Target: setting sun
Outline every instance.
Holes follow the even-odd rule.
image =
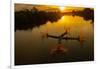
[[[62,6],[58,8],[62,11],[66,10],[65,9],[65,7],[62,7]]]

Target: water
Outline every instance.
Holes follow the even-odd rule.
[[[93,42],[94,38],[94,34],[93,31],[94,33],[93,27],[92,20],[85,20],[83,19],[85,18],[78,16],[64,15],[66,16],[62,16],[58,21],[52,23],[49,21],[44,24],[39,26],[40,27],[33,27],[31,31],[30,29],[24,30],[16,30],[15,35],[15,63],[16,65],[33,64],[50,63],[62,62],[66,62],[83,61],[88,61],[93,60],[93,54],[94,50],[93,52],[94,40]],[[51,50],[56,46],[58,45],[58,41],[57,39],[49,38],[44,38],[43,40],[42,35],[45,35],[46,33],[56,36],[58,36],[65,32],[66,28],[67,29],[69,28],[68,36],[75,37],[77,37],[80,33],[81,30],[83,36],[84,36],[85,41],[84,42],[82,46],[79,41],[75,40],[62,40],[62,42],[61,42],[64,47],[67,51],[64,55],[59,56],[55,56],[55,57],[50,54]]]

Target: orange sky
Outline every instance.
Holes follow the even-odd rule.
[[[83,10],[85,8],[79,7],[71,7],[67,6],[63,8],[65,9],[61,10],[61,6],[56,6],[50,5],[52,6],[48,5],[50,6],[46,5],[38,5],[26,4],[15,4],[15,11],[19,11],[23,9],[33,9],[31,8],[35,7],[39,10],[50,10],[48,11],[53,10],[67,11],[66,12],[68,11],[69,12],[73,10],[78,11],[79,10]]]

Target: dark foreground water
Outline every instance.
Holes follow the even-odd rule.
[[[48,63],[66,62],[83,61],[90,61],[94,59],[94,33],[93,24],[91,20],[86,21],[83,17],[77,16],[63,16],[57,21],[52,23],[48,21],[47,23],[38,27],[33,27],[33,28],[31,31],[30,29],[26,30],[16,30],[15,35],[15,65],[37,64]],[[42,37],[41,36],[47,32],[52,35],[56,35],[55,36],[62,34],[65,30],[65,28],[70,28],[69,33],[68,35],[73,37],[77,37],[79,35],[80,31],[82,31],[82,35],[83,35],[85,40],[83,44],[84,45],[80,45],[80,42],[76,40],[66,40],[68,41],[62,40],[62,45],[63,45],[65,50],[68,50],[64,53],[59,55],[53,54],[52,56],[51,51],[51,50],[59,44],[56,43],[58,43],[57,39],[49,38],[42,39]]]

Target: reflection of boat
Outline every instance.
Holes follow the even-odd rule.
[[[51,55],[64,55],[68,50],[64,48],[65,47],[61,44],[58,44],[55,48],[51,49]]]
[[[51,54],[55,55],[60,56],[64,55],[68,50],[64,48],[62,44],[62,40],[75,40],[79,41],[81,45],[83,44],[84,40],[82,33],[82,31],[80,31],[80,35],[77,37],[72,37],[68,35],[68,30],[67,30],[59,36],[58,36],[51,35],[47,33],[41,37],[44,38],[51,38],[58,39],[58,44],[57,42],[58,45],[54,48],[51,50]]]

